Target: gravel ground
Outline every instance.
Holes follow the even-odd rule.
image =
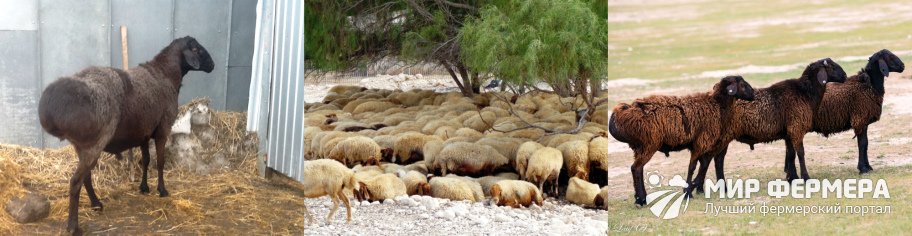
[[[562,200],[558,201],[551,199],[546,200],[543,207],[533,206],[529,208],[518,209],[488,205],[488,203],[472,203],[465,201],[452,201],[425,196],[401,197],[394,200],[387,200],[382,203],[352,202],[352,223],[345,224],[345,207],[341,203],[332,224],[326,225],[325,218],[333,204],[328,197],[305,199],[305,203],[317,222],[305,227],[306,235],[490,235],[605,235],[608,229],[607,212],[603,210],[585,209]]]

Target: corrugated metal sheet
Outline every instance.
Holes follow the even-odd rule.
[[[255,52],[248,120],[248,130],[257,131],[262,141],[261,147],[265,147],[266,166],[298,180],[304,180],[301,171],[303,164],[303,116],[304,106],[303,93],[304,84],[303,51],[304,7],[302,1],[284,0],[263,0],[260,5],[259,20],[257,27],[259,33],[255,42],[256,47]]]

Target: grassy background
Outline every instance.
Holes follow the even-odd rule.
[[[609,88],[611,102],[627,102],[650,93],[678,95],[707,90],[720,79],[698,76],[706,71],[729,70],[751,65],[764,66],[802,65],[785,72],[742,74],[755,88],[765,87],[779,80],[797,77],[806,64],[824,57],[834,58],[851,76],[863,67],[868,56],[885,47],[905,59],[912,53],[912,4],[884,0],[862,1],[645,1],[610,0],[609,5],[609,80],[635,78],[648,82],[644,84]],[[771,198],[766,195],[766,182],[784,177],[781,171],[781,151],[768,152],[769,165],[728,172],[728,178],[758,178],[762,184],[760,195],[747,199],[704,199],[702,193],[691,200],[687,212],[675,219],[663,220],[656,217],[646,208],[634,207],[632,199],[632,190],[621,199],[609,199],[609,224],[611,233],[653,234],[720,234],[729,235],[752,234],[799,234],[821,233],[825,235],[849,233],[874,235],[881,234],[906,234],[912,230],[909,193],[912,193],[912,166],[875,167],[875,172],[862,178],[887,180],[892,199],[811,199]],[[719,206],[754,204],[758,209],[761,204],[794,206],[813,205],[891,205],[891,214],[807,214],[764,215],[760,213],[712,216],[703,213],[707,201]],[[847,163],[843,166],[813,166],[812,177],[820,179],[857,178],[855,146],[850,134],[835,140],[846,144],[810,152],[831,154]],[[887,137],[909,137],[909,117],[901,116],[882,121],[877,125],[893,127],[878,131],[884,141]],[[908,158],[910,147],[880,146],[872,145],[871,149],[903,156],[888,155],[889,158]],[[632,158],[625,152],[621,155],[612,154],[610,158],[624,158],[618,169],[628,172]],[[644,227],[645,232],[614,231],[618,228]],[[759,150],[738,158],[761,158]],[[808,135],[811,142],[823,142],[818,135]],[[872,150],[870,157],[872,161],[883,157]],[[621,177],[625,183],[630,181],[628,174]],[[715,176],[712,167],[707,176]],[[778,143],[769,147],[783,148]],[[687,151],[678,156],[690,156]],[[646,189],[651,193],[661,189]]]

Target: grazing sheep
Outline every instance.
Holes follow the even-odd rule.
[[[857,137],[858,155],[858,162],[857,169],[863,174],[873,170],[868,161],[868,145],[867,126],[879,120],[882,110],[883,97],[885,92],[884,85],[884,78],[888,76],[890,72],[904,72],[904,64],[901,59],[888,50],[884,49],[870,56],[866,66],[856,75],[849,77],[845,83],[829,83],[813,122],[813,131],[827,136],[852,129]]]
[[[608,138],[599,136],[592,139],[589,143],[589,181],[598,184],[599,186],[603,186],[607,185],[608,179],[607,180],[608,162]]]
[[[149,158],[149,140],[154,139],[157,152],[158,188],[160,197],[169,196],[164,184],[163,170],[165,163],[164,149],[178,110],[177,98],[183,78],[189,71],[204,71],[208,73],[214,69],[214,63],[207,50],[192,37],[187,36],[173,41],[151,60],[127,71],[108,67],[89,67],[70,77],[63,77],[48,85],[40,99],[38,109],[40,123],[45,131],[56,137],[67,140],[74,146],[79,158],[79,163],[70,181],[67,231],[76,234],[82,233],[78,226],[78,212],[79,192],[84,184],[92,207],[99,209],[103,208],[92,186],[91,170],[95,167],[101,152],[118,153],[133,147],[140,147],[142,152],[143,177],[140,186],[141,193],[149,193],[147,178]]]
[[[340,160],[347,166],[350,166],[356,164],[362,164],[367,165],[371,164],[376,165],[380,165],[381,153],[381,149],[379,145],[370,138],[362,136],[346,137],[335,146],[328,156],[329,159]]]
[[[424,162],[426,166],[429,173],[438,173],[439,169],[434,164],[436,160],[435,160],[437,156],[444,147],[444,142],[437,140],[433,140],[428,142],[423,146],[422,151],[424,154]]]
[[[364,179],[359,179],[360,188],[355,189],[354,194],[359,201],[380,201],[388,199],[394,199],[395,197],[407,195],[406,186],[404,182],[395,174],[383,174]]]
[[[426,175],[421,173],[417,171],[401,171],[397,174],[406,186],[406,193],[411,196],[412,195],[431,195]]]
[[[600,191],[599,186],[597,185],[576,177],[572,177],[569,181],[569,184],[567,188],[565,197],[568,201],[579,205],[588,206],[595,206],[594,201],[596,197]]]
[[[810,178],[805,165],[803,138],[805,134],[813,130],[814,122],[814,117],[826,92],[828,82],[842,83],[846,81],[846,74],[838,64],[827,57],[808,65],[799,78],[784,80],[776,83],[767,88],[757,89],[756,99],[752,101],[738,101],[732,108],[731,122],[721,136],[719,149],[714,156],[717,178],[724,179],[724,160],[728,144],[733,140],[751,145],[784,139],[786,144],[786,152],[785,171],[789,181],[797,179],[798,175],[795,166],[795,154],[797,154],[802,173],[801,178],[806,180]],[[696,185],[702,186],[702,181],[707,169],[702,164]],[[708,164],[708,160],[703,164]]]
[[[432,135],[427,135],[417,132],[408,132],[399,135],[394,144],[394,162],[407,164],[424,159],[422,150],[425,144],[429,141],[436,140],[440,140],[440,138]]]
[[[515,164],[514,168],[516,169],[518,173],[521,178],[525,179],[525,173],[527,169],[529,158],[533,153],[539,149],[544,147],[544,146],[534,141],[527,141],[519,146],[516,156],[515,160]]]
[[[426,175],[427,174],[429,173],[428,166],[427,168],[426,161],[422,160],[405,166],[401,168],[402,170],[409,171],[416,171]]]
[[[477,181],[482,187],[485,196],[491,196],[490,190],[493,185],[499,181],[504,180],[518,180],[519,178],[517,174],[510,172],[504,172],[499,174],[491,176],[484,176],[477,179]]]
[[[596,197],[595,196],[594,203],[595,207],[601,209],[608,210],[608,207],[606,203],[607,199],[608,191],[608,187],[604,186]]]
[[[736,99],[753,100],[753,88],[740,76],[727,76],[715,85],[712,91],[681,97],[655,95],[635,100],[632,104],[620,103],[615,107],[609,122],[609,131],[614,138],[629,145],[634,152],[635,160],[631,168],[635,191],[635,204],[646,205],[646,193],[643,181],[643,168],[656,151],[669,152],[690,149],[691,155],[687,181],[691,183],[693,171],[699,158],[709,154],[715,148],[722,132],[722,123],[731,119],[731,108]],[[685,193],[691,193],[688,188]]]
[[[392,161],[393,159],[394,150],[396,137],[391,135],[379,135],[372,138],[381,148],[381,159],[385,161]]]
[[[508,163],[508,159],[489,146],[463,142],[457,142],[445,146],[434,159],[433,166],[440,169],[443,175],[450,173],[461,175],[471,175],[476,176],[489,174]]]
[[[561,152],[557,149],[549,147],[544,147],[534,151],[529,158],[527,170],[526,170],[524,179],[534,183],[537,183],[540,189],[544,192],[543,184],[547,181],[552,185],[548,193],[553,196],[558,196],[557,185],[558,177],[563,164],[563,160]]]
[[[303,181],[304,193],[304,198],[315,198],[328,195],[334,204],[326,218],[327,224],[331,223],[331,219],[338,208],[340,200],[346,206],[347,214],[347,222],[351,222],[351,209],[349,200],[344,191],[350,191],[358,188],[358,184],[353,171],[347,168],[337,161],[328,159],[319,159],[321,160],[304,161],[302,172],[306,176]],[[309,224],[314,222],[313,216],[304,204],[304,210],[308,217],[308,221],[304,224]]]
[[[567,142],[558,146],[557,149],[560,150],[563,157],[563,164],[569,177],[576,177],[581,179],[588,180],[589,150],[588,142],[584,141],[570,141],[572,142]]]
[[[466,178],[455,176],[448,176],[446,177],[435,177],[430,179],[427,187],[422,186],[421,188],[425,189],[429,188],[431,191],[431,196],[438,198],[442,198],[457,201],[467,200],[473,202],[479,202],[485,200],[480,184],[476,182]]]
[[[515,208],[524,207],[528,207],[534,204],[542,206],[543,200],[542,194],[536,186],[529,182],[518,180],[501,180],[494,184],[491,188],[490,192],[492,197],[491,202],[499,206],[509,206]]]

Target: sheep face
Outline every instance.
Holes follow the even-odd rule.
[[[198,42],[195,38],[188,36],[177,40],[182,54],[181,63],[181,68],[185,75],[187,71],[203,71],[209,74],[214,68],[214,63],[207,50],[201,45]]]
[[[727,95],[732,96],[736,98],[748,101],[754,101],[754,89],[748,82],[744,80],[742,76],[728,76],[723,78],[720,82],[720,88],[724,88]]]
[[[820,85],[824,85],[828,82],[844,83],[847,77],[845,71],[841,68],[842,67],[830,58],[825,58],[817,61],[808,65],[803,73],[802,77],[811,80],[816,80]]]
[[[877,69],[884,77],[888,77],[890,72],[896,72],[900,73],[904,71],[904,64],[901,59],[887,49],[883,49],[872,55],[869,59],[868,67],[872,67],[876,61]],[[873,70],[876,68],[866,68],[866,70]]]

